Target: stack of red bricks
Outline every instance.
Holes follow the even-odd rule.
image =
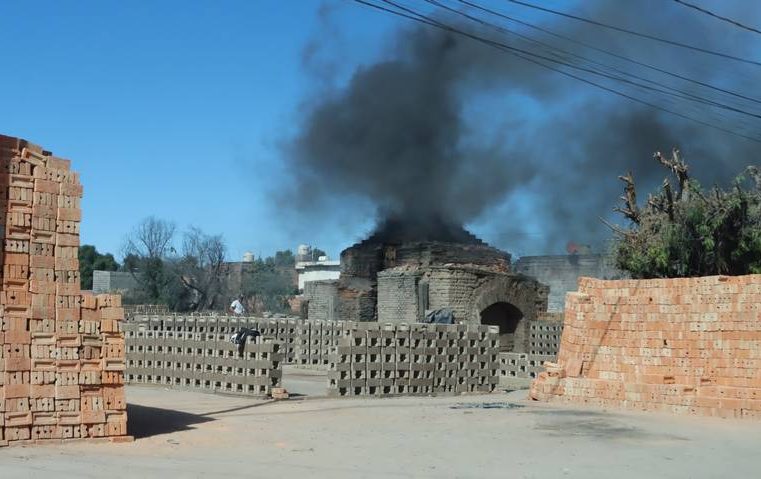
[[[670,412],[684,414],[727,417],[761,417],[761,275],[731,277],[721,276],[693,278],[607,281],[583,278],[579,281],[579,292],[567,294],[564,326],[557,363],[545,363],[546,369],[532,385],[531,398],[589,404],[594,406]]]
[[[3,268],[0,296],[0,346],[0,446],[13,442],[126,436],[126,410],[123,375],[125,364],[124,338],[119,326],[124,317],[120,296],[83,294],[80,287],[78,258],[81,188],[77,173],[71,171],[69,161],[61,159],[26,141],[0,135],[0,214],[5,224],[1,260]]]

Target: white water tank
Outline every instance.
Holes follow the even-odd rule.
[[[243,254],[243,258],[242,261],[246,263],[250,263],[254,262],[254,254],[251,252],[246,252]]]

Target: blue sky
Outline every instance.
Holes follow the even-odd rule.
[[[240,257],[245,250],[264,255],[305,242],[318,242],[334,254],[364,232],[368,224],[332,225],[315,233],[314,238],[298,236],[280,220],[270,201],[272,187],[283,173],[278,145],[296,120],[299,104],[309,91],[310,81],[302,66],[303,50],[321,31],[318,1],[129,1],[3,1],[0,7],[0,43],[3,53],[0,81],[0,134],[23,137],[73,161],[84,185],[82,243],[95,244],[100,251],[119,253],[126,233],[142,218],[152,215],[174,221],[180,229],[193,224],[210,233],[225,235],[231,259]],[[366,60],[393,21],[348,3],[332,15],[341,26],[341,36],[352,39],[341,54],[347,66]]]
[[[229,259],[239,259],[246,250],[262,256],[306,242],[324,248],[333,257],[369,232],[374,222],[372,206],[359,202],[315,211],[311,220],[285,213],[276,199],[289,177],[282,146],[293,135],[303,114],[303,103],[321,89],[315,67],[339,85],[361,66],[370,65],[392,46],[390,32],[408,23],[345,0],[270,0],[213,2],[197,0],[130,1],[102,0],[0,0],[0,134],[23,137],[73,161],[84,185],[82,242],[120,256],[125,237],[140,220],[151,215],[175,222],[181,231],[191,225],[226,238]],[[548,250],[540,215],[548,201],[540,186],[528,184],[494,207],[494,215],[477,218],[470,226],[477,235],[518,255],[556,253]],[[505,96],[473,101],[469,108],[483,119],[478,125],[516,125],[532,116],[553,117],[552,105],[512,102]],[[585,2],[554,0],[541,3],[563,10],[585,12]],[[496,0],[490,3],[529,20],[542,16]],[[674,15],[704,22],[719,33],[724,27],[671,6]],[[575,84],[565,100],[573,102],[590,93],[588,87]],[[501,232],[500,222],[513,224],[511,234]],[[482,135],[502,135],[501,130],[482,129]],[[565,145],[552,141],[546,146],[564,151]],[[650,28],[649,22],[639,21],[635,28]],[[652,50],[642,49],[644,60]],[[297,205],[307,211],[314,205]],[[742,2],[731,4],[743,10]]]

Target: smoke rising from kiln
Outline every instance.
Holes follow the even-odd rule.
[[[558,252],[568,239],[591,243],[609,234],[598,218],[608,216],[621,190],[616,176],[632,169],[642,191],[659,183],[665,173],[652,160],[652,152],[680,146],[698,178],[707,183],[726,180],[755,159],[759,145],[663,113],[595,89],[475,41],[426,26],[406,24],[396,32],[387,54],[375,63],[358,68],[342,87],[314,92],[297,135],[286,149],[300,204],[318,204],[324,198],[363,197],[376,205],[381,226],[388,220],[411,224],[426,239],[446,234],[447,226],[475,223],[492,242],[509,250]],[[564,19],[533,16],[535,21],[569,36],[694,77],[750,94],[761,70],[618,35]],[[751,56],[745,34],[657,0],[638,2],[600,2],[584,2],[583,15],[616,25],[652,32],[718,50]],[[760,11],[745,12],[740,1],[722,7],[747,19]],[[460,17],[443,17],[448,23],[459,22],[460,28],[472,30]],[[527,19],[527,12],[516,7],[508,12]],[[497,36],[495,31],[479,30],[478,35]],[[658,11],[644,22],[640,13]],[[531,225],[540,235],[525,234]],[[575,49],[573,45],[556,43],[560,48]],[[697,108],[689,114],[700,115],[702,110]]]

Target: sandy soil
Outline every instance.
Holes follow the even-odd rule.
[[[459,397],[367,399],[296,399],[285,401],[262,401],[140,386],[127,387],[131,432],[138,440],[125,444],[74,444],[0,448],[0,478],[73,478],[152,477],[175,478],[216,477],[233,478],[278,477],[385,478],[392,477],[429,478],[645,478],[716,478],[731,474],[737,477],[757,477],[761,468],[761,427],[757,422],[668,416],[655,414],[607,412],[552,406],[525,401],[525,392]]]

